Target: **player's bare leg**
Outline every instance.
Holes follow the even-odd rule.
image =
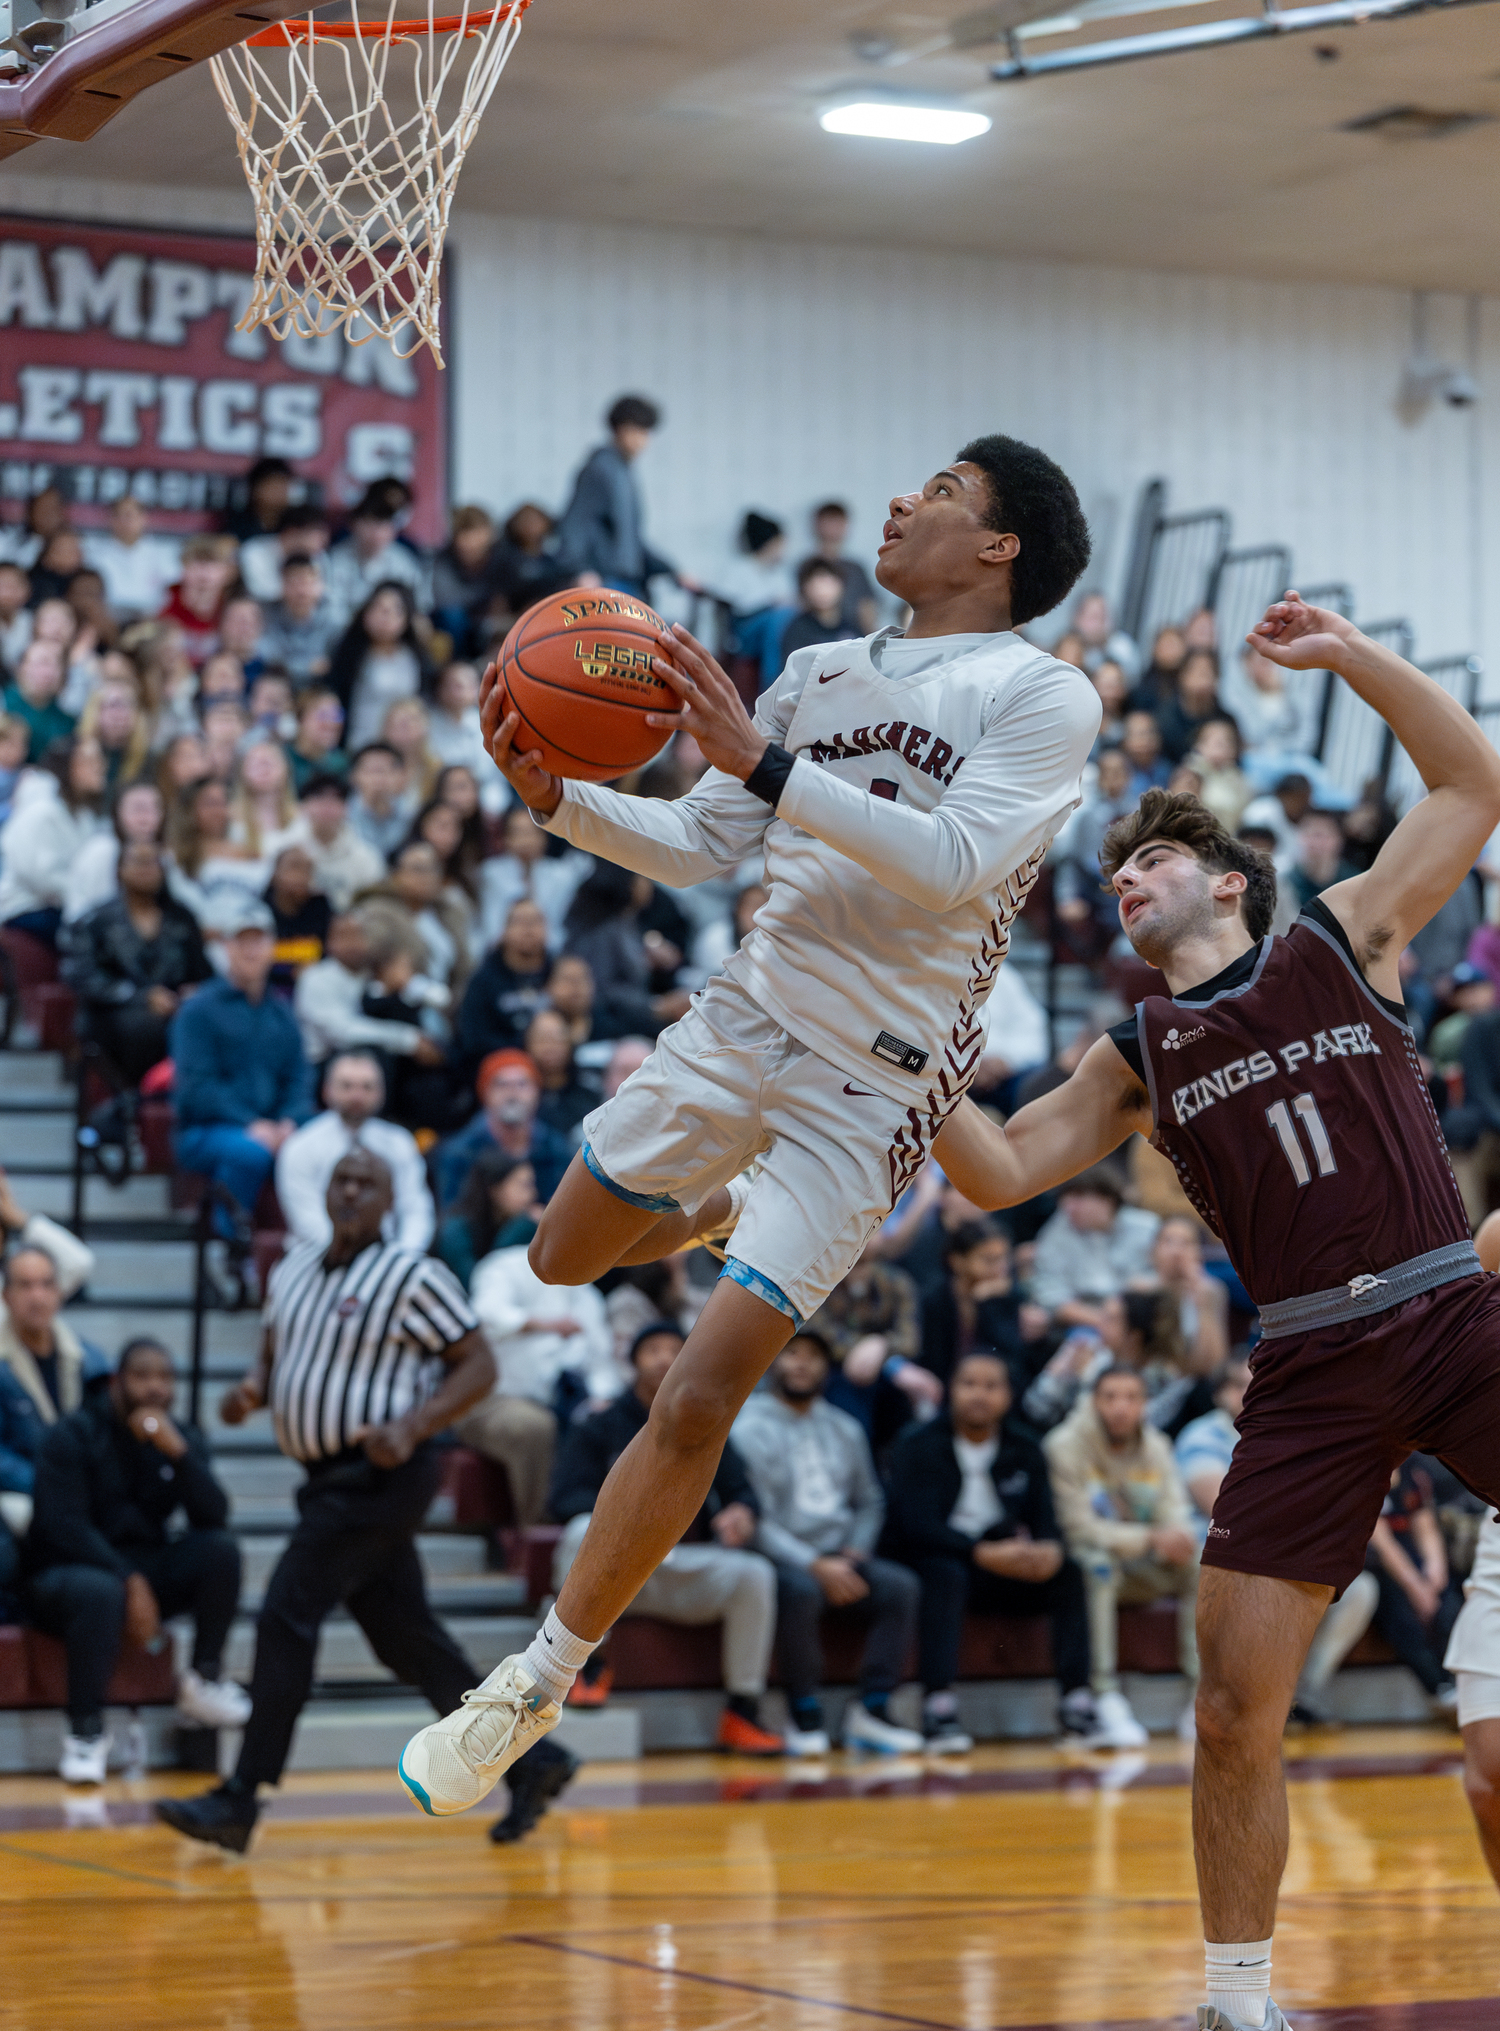
[[[1500,1887],[1500,1719],[1488,1718],[1467,1724],[1462,1730],[1465,1755],[1464,1786],[1475,1820],[1484,1857],[1495,1883]]]
[[[590,1644],[602,1637],[691,1524],[705,1500],[735,1415],[796,1328],[787,1315],[727,1278],[719,1282],[657,1394],[648,1422],[615,1464],[601,1489],[584,1542],[557,1599],[556,1614],[568,1630]]]
[[[1249,1575],[1205,1565],[1201,1578],[1197,1622],[1200,1662],[1193,1797],[1194,1842],[1204,1929],[1209,1958],[1210,2001],[1226,2013],[1207,2022],[1261,2023],[1271,1939],[1288,1844],[1288,1810],[1280,1744],[1301,1666],[1332,1592],[1329,1587]],[[1215,1981],[1214,1947],[1230,1945],[1261,1948],[1264,1956],[1261,1992],[1255,1996],[1247,1976],[1219,1971]],[[1246,1998],[1237,2011],[1234,2000],[1243,1987]]]
[[[675,1210],[663,1214],[633,1205],[602,1185],[580,1156],[575,1156],[545,1211],[530,1247],[530,1264],[547,1283],[574,1287],[595,1281],[610,1268],[654,1261],[677,1252],[700,1234],[713,1232],[729,1214],[730,1198],[727,1189],[716,1190],[692,1215]]]
[[[401,1781],[424,1810],[439,1816],[461,1811],[485,1797],[502,1773],[557,1723],[572,1678],[651,1573],[684,1534],[706,1498],[734,1418],[754,1386],[796,1329],[788,1315],[727,1278],[719,1281],[655,1399],[648,1423],[617,1461],[601,1489],[586,1537],[553,1610],[525,1655],[507,1658],[456,1712],[420,1730],[405,1747],[398,1768]],[[592,1181],[601,1197],[629,1213],[635,1210]],[[564,1282],[557,1258],[548,1258],[549,1278]]]

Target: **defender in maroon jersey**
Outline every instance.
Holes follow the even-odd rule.
[[[1287,594],[1250,637],[1260,653],[1288,668],[1333,669],[1389,722],[1429,790],[1398,827],[1367,873],[1325,891],[1282,938],[1269,937],[1276,883],[1268,861],[1231,838],[1196,799],[1153,791],[1108,833],[1100,865],[1118,893],[1121,924],[1137,953],[1162,970],[1169,988],[1091,1048],[1074,1077],[997,1128],[967,1101],[940,1136],[934,1154],[958,1189],[988,1208],[1018,1203],[1077,1174],[1139,1131],[1171,1159],[1190,1199],[1221,1238],[1260,1311],[1262,1330],[1233,1459],[1213,1509],[1199,1594],[1194,1829],[1210,1991],[1199,2031],[1282,2031],[1286,2021],[1269,1997],[1270,1939],[1288,1839],[1280,1740],[1306,1650],[1329,1599],[1358,1572],[1393,1469],[1413,1449],[1435,1452],[1485,1501],[1500,1504],[1500,1281],[1484,1276],[1400,1000],[1399,954],[1466,877],[1500,819],[1500,760],[1471,717],[1420,671],[1362,636],[1348,621]]]

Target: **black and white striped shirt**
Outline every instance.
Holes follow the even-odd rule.
[[[271,1405],[279,1445],[288,1456],[305,1462],[334,1456],[346,1449],[363,1428],[397,1418],[434,1392],[441,1375],[441,1354],[478,1326],[477,1318],[461,1285],[442,1261],[378,1240],[345,1265],[326,1269],[324,1244],[301,1243],[293,1245],[271,1275],[263,1321],[273,1334]]]

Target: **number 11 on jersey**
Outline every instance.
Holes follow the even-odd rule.
[[[1284,1098],[1267,1109],[1266,1116],[1290,1165],[1299,1188],[1311,1182],[1312,1173],[1293,1114],[1301,1118],[1320,1176],[1336,1174],[1337,1167],[1330,1141],[1313,1096],[1302,1094],[1296,1096],[1290,1107]]]

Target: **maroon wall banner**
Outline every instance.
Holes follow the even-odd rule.
[[[263,329],[235,330],[251,295],[255,242],[247,237],[132,230],[0,217],[0,518],[17,521],[19,504],[48,483],[64,488],[80,527],[101,524],[110,502],[126,491],[136,494],[164,534],[212,528],[232,498],[234,484],[258,456],[280,456],[334,512],[349,505],[372,479],[398,473],[415,488],[411,535],[428,544],[442,540],[446,524],[447,432],[443,379],[425,347],[403,361],[379,337],[351,345],[341,332],[277,343]]]

